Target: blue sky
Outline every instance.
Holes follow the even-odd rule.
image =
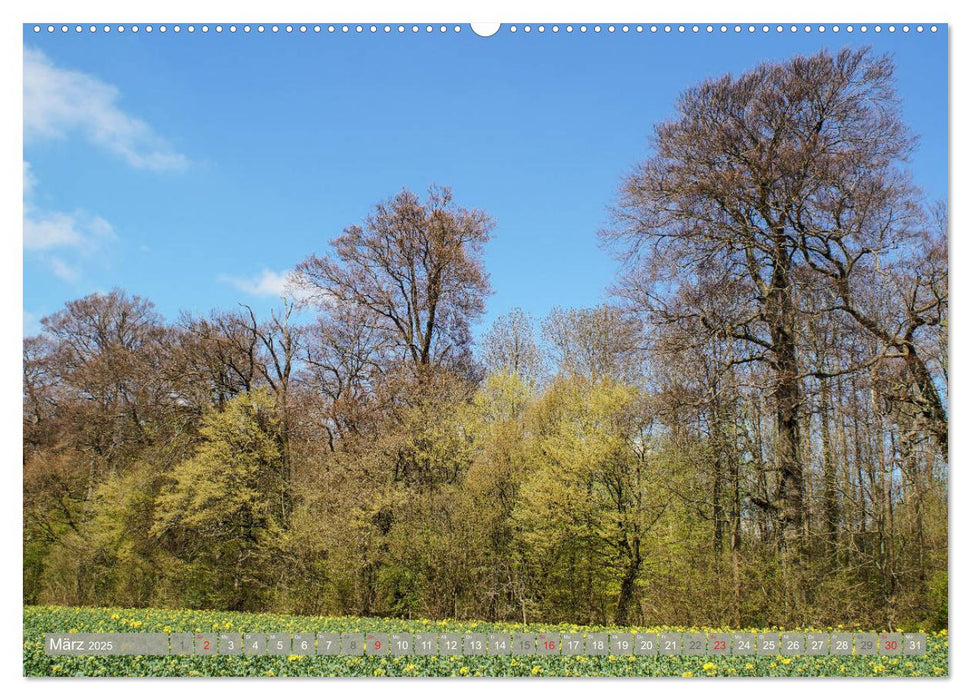
[[[464,27],[462,33],[290,34],[40,33],[25,26],[25,195],[24,288],[25,333],[37,331],[39,317],[57,310],[68,300],[117,286],[152,299],[170,320],[183,309],[195,312],[247,303],[265,311],[273,305],[283,275],[308,254],[326,252],[329,240],[403,187],[421,192],[431,183],[451,185],[460,204],[484,209],[498,222],[485,259],[494,290],[479,331],[496,316],[519,305],[540,319],[554,306],[586,306],[605,301],[618,266],[596,240],[622,176],[649,153],[648,135],[656,122],[670,116],[679,92],[706,77],[743,71],[761,61],[852,45],[894,54],[904,117],[921,140],[911,164],[917,181],[933,200],[947,196],[947,34],[943,25],[938,32],[769,34],[508,33],[482,39]]]

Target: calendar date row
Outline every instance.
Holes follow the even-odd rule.
[[[597,656],[712,655],[814,656],[825,655],[920,655],[926,653],[927,639],[924,633],[880,633],[718,632],[702,633],[678,632],[642,633],[413,633],[308,633],[161,633],[45,634],[45,652],[50,655],[188,655],[215,656],[250,655],[304,656],[414,655],[419,656],[572,655]]]

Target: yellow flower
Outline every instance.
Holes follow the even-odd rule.
[[[751,663],[747,663],[745,666],[745,670],[750,671],[754,670],[755,669],[755,665]]]
[[[693,677],[694,675],[691,671],[687,671],[682,674],[682,677]]]
[[[460,675],[464,676],[468,675],[469,671],[468,667],[462,666],[459,670]]]
[[[713,671],[713,670],[717,669],[717,665],[711,662],[707,662],[703,665],[702,669],[707,672],[708,671]]]
[[[534,666],[531,670],[532,675],[536,676],[542,674],[542,668],[538,666]]]
[[[781,663],[784,665],[790,665],[793,661],[794,660],[790,657],[786,657],[781,659]]]
[[[382,668],[377,668],[379,669],[375,669],[373,676],[382,676],[386,675],[386,671]]]

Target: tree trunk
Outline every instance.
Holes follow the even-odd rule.
[[[624,575],[622,579],[617,601],[617,606],[615,618],[615,624],[623,626],[628,624],[629,609],[637,579],[642,563],[639,539],[635,539],[630,549],[630,555]]]
[[[835,568],[838,539],[839,517],[839,508],[837,488],[836,461],[834,457],[830,426],[829,407],[830,397],[828,380],[824,378],[820,380],[820,426],[823,457],[823,503],[824,519],[823,526],[826,554],[830,568]]]

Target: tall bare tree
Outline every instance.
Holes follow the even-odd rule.
[[[470,341],[469,324],[484,312],[484,300],[490,289],[482,261],[483,249],[494,223],[483,211],[456,206],[450,188],[432,187],[424,202],[407,190],[374,207],[361,226],[353,225],[332,241],[335,256],[310,256],[297,266],[296,281],[323,304],[343,304],[358,308],[388,337],[417,371],[452,360],[460,360],[468,351]]]
[[[655,154],[626,179],[607,239],[623,244],[629,271],[623,293],[657,323],[693,323],[704,333],[741,342],[752,362],[765,363],[771,370],[769,392],[773,400],[775,423],[775,463],[780,475],[778,497],[784,549],[800,553],[804,544],[805,484],[801,413],[804,409],[802,378],[808,373],[799,360],[800,304],[799,287],[802,274],[841,242],[859,255],[870,255],[870,242],[906,235],[914,223],[912,191],[905,175],[896,168],[913,143],[900,119],[889,58],[849,49],[761,65],[743,74],[710,80],[686,91],[677,103],[677,116],[655,128]],[[695,301],[717,291],[722,302],[713,307]],[[852,255],[839,261],[851,268],[858,260]]]

